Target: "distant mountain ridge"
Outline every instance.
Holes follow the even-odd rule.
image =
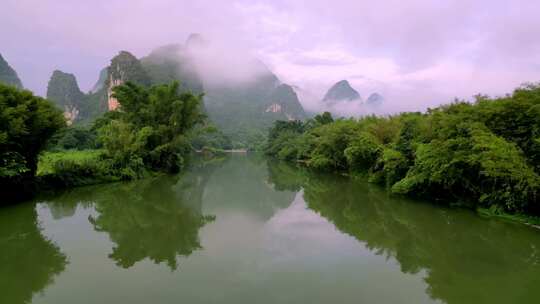
[[[360,94],[354,89],[351,86],[347,80],[341,80],[335,84],[328,90],[323,99],[324,103],[325,102],[348,101],[361,100]]]
[[[204,107],[211,121],[239,146],[247,145],[248,138],[263,136],[275,120],[293,120],[305,118],[305,112],[295,93],[288,85],[283,83],[260,61],[253,57],[236,55],[235,62],[215,62],[224,58],[221,48],[214,45],[199,34],[191,34],[183,45],[177,44],[168,45],[155,49],[147,56],[141,59],[143,68],[150,74],[153,83],[169,82],[173,80],[179,80],[183,87],[196,93],[204,92]],[[246,79],[237,79],[238,69],[247,68],[252,75]]]
[[[384,97],[380,94],[376,92],[372,93],[365,101],[363,101],[359,92],[351,86],[351,84],[346,80],[341,80],[330,87],[322,99],[312,98],[317,105],[319,111],[328,111],[339,117],[352,117],[379,113],[382,108],[380,107],[384,102]]]
[[[0,83],[2,83],[14,86],[21,89],[23,88],[23,85],[17,73],[0,54]]]
[[[97,81],[88,95],[80,91],[74,75],[58,71],[54,72],[49,83],[48,95],[65,113],[66,118],[72,122],[87,122],[109,110],[115,110],[119,105],[112,95],[113,87],[129,81],[145,86],[179,81],[183,89],[198,93],[204,93],[204,106],[210,119],[223,131],[241,146],[246,144],[246,138],[263,136],[275,120],[289,120],[306,119],[306,114],[294,90],[288,85],[282,82],[260,61],[251,57],[237,56],[237,63],[256,72],[245,81],[230,82],[226,79],[222,82],[208,81],[215,75],[201,67],[198,60],[203,56],[207,56],[207,50],[213,46],[197,33],[189,36],[185,44],[171,44],[156,48],[147,55],[139,59],[126,51],[122,51],[111,59],[110,65],[101,70]],[[234,74],[237,67],[232,62],[229,70],[222,77]],[[204,58],[207,64],[213,64],[215,58]],[[209,52],[213,56],[217,53]]]

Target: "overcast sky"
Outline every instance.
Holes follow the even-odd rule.
[[[540,1],[499,1],[495,0],[475,1],[416,0],[400,1],[322,0],[294,1],[290,0],[252,1],[104,0],[81,1],[71,0],[2,0],[0,15],[0,52],[17,71],[25,86],[39,94],[44,94],[51,72],[56,69],[75,74],[83,91],[88,91],[97,79],[99,72],[119,50],[127,50],[139,57],[145,55],[152,49],[163,44],[183,42],[191,32],[198,32],[211,39],[243,48],[257,55],[283,81],[306,89],[321,96],[331,84],[347,78],[363,97],[374,91],[378,91],[407,106],[421,107],[449,101],[454,97],[466,98],[478,92],[500,96],[524,82],[538,82],[540,76]]]

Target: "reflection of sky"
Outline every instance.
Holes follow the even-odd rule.
[[[347,257],[356,256],[359,252],[363,256],[367,256],[371,255],[360,243],[351,237],[339,232],[334,225],[308,208],[302,197],[304,192],[299,192],[296,196],[291,206],[287,209],[278,211],[274,217],[265,224],[265,229],[264,242],[268,253],[277,258],[278,257],[288,262],[315,262],[320,261],[331,262],[335,256]]]
[[[227,265],[224,278],[231,287],[240,288],[246,287],[263,292],[267,289],[300,301],[318,302],[325,303],[333,300],[324,296],[339,294],[342,303],[355,303],[359,300],[363,299],[369,302],[386,303],[408,303],[401,298],[406,294],[413,304],[431,302],[425,294],[426,287],[422,279],[424,272],[417,275],[405,275],[401,273],[397,262],[373,254],[354,238],[337,230],[334,225],[308,208],[303,198],[303,192],[298,192],[290,206],[285,209],[278,210],[272,218],[266,222],[258,221],[257,217],[248,213],[218,214],[216,222],[203,228],[201,234],[204,251],[199,253],[208,261],[213,261],[219,264]],[[281,298],[272,300],[286,300]]]

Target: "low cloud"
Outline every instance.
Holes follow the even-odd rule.
[[[251,53],[247,51],[247,48],[225,42],[216,37],[214,39],[201,36],[202,42],[187,46],[186,52],[184,60],[188,60],[193,63],[196,71],[206,87],[231,87],[240,86],[254,82],[260,77],[268,74],[268,68]]]
[[[190,33],[199,32],[220,46],[200,55],[199,68],[209,72],[209,83],[224,81],[245,82],[257,76],[257,65],[243,64],[243,57],[254,56],[266,64],[282,81],[301,88],[316,97],[301,99],[307,109],[317,108],[319,99],[331,85],[345,78],[366,98],[373,91],[384,95],[390,110],[424,110],[428,107],[451,101],[454,97],[467,98],[477,93],[503,95],[524,82],[540,81],[540,19],[536,17],[540,11],[540,2],[523,0],[509,1],[487,0],[473,1],[383,0],[379,1],[329,0],[294,1],[276,0],[218,2],[209,0],[193,1],[152,0],[97,0],[90,2],[62,0],[4,0],[0,12],[0,52],[19,73],[25,86],[43,95],[52,70],[59,69],[75,74],[84,90],[90,89],[96,80],[99,72],[119,50],[127,50],[141,57],[157,46],[184,41]]]

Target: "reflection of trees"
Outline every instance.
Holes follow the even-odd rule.
[[[127,268],[144,259],[148,258],[156,263],[165,263],[172,269],[177,269],[177,256],[188,256],[196,250],[201,249],[198,234],[199,229],[213,217],[201,215],[202,194],[209,176],[220,163],[207,164],[194,162],[194,167],[182,176],[163,176],[126,183],[118,183],[78,188],[55,195],[53,199],[48,200],[48,205],[55,218],[59,218],[72,215],[78,207],[94,207],[99,215],[88,217],[96,230],[108,233],[111,240],[115,245],[110,256],[118,265]]]
[[[301,190],[302,185],[306,176],[303,168],[293,166],[283,161],[273,160],[268,160],[268,182],[274,185],[274,188],[279,191],[293,191],[297,192]]]
[[[293,201],[296,193],[287,189],[278,189],[274,184],[270,183],[268,175],[269,171],[267,162],[256,155],[250,155],[246,156],[230,156],[223,165],[213,173],[210,179],[205,192],[205,203],[206,207],[223,207],[229,209],[234,209],[249,213],[264,221],[268,220],[274,215],[277,210],[287,208]]]
[[[110,257],[119,265],[125,268],[131,267],[137,262],[147,258],[157,263],[165,262],[172,270],[177,268],[177,256],[189,256],[192,252],[201,248],[198,235],[199,229],[212,218],[200,215],[200,209],[194,210],[184,205],[184,200],[197,199],[200,206],[200,197],[186,197],[172,190],[179,178],[163,176],[163,177],[109,187],[100,194],[100,199],[96,201],[95,209],[100,213],[97,217],[89,217],[92,223],[97,231],[103,231],[108,233],[111,240],[116,244]]]
[[[53,278],[64,270],[67,260],[65,256],[60,252],[59,248],[41,234],[38,222],[34,204],[27,203],[0,210],[0,303],[12,304],[23,303],[29,303],[34,295],[53,282]]]
[[[315,175],[293,170],[285,170],[274,167],[278,172],[274,172],[274,176],[286,181],[301,180],[304,188],[304,197],[309,207],[333,222],[338,229],[356,238],[376,253],[395,258],[399,263],[403,273],[416,273],[423,269],[427,272],[425,280],[429,287],[427,291],[431,297],[450,303],[531,303],[535,299],[540,298],[540,291],[537,287],[540,282],[540,238],[537,232],[522,226],[494,221],[482,220],[466,210],[451,210],[417,202],[393,198],[376,186],[336,176]],[[289,173],[295,176],[283,177]]]
[[[90,186],[50,192],[42,194],[38,199],[38,200],[47,204],[47,206],[51,213],[52,217],[56,220],[72,217],[76,212],[77,208],[91,208],[93,204],[93,200],[97,194],[98,196],[102,185],[98,185],[96,186]]]

